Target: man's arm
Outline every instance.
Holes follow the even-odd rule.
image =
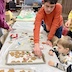
[[[43,14],[43,8],[41,8],[38,12],[36,16],[36,18],[34,24],[35,25],[34,28],[34,51],[35,55],[40,56],[38,57],[42,56],[42,53],[40,49],[39,40],[40,28],[42,20],[44,15]]]
[[[56,63],[56,62],[50,60],[48,63],[49,65],[57,68],[61,70],[66,71],[67,67],[67,66],[60,63]]]
[[[34,26],[34,43],[39,43],[39,40],[40,28],[42,20],[43,20],[44,12],[43,8],[41,8],[38,12],[35,19]]]

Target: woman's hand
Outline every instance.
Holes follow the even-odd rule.
[[[8,31],[9,31],[13,30],[11,26],[10,25]]]

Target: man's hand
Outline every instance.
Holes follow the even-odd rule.
[[[46,44],[52,47],[52,42],[48,40],[47,39]]]
[[[43,56],[42,55],[42,53],[40,47],[38,43],[36,43],[34,47],[34,51],[35,55],[37,55],[39,57]]]
[[[65,24],[66,27],[68,28],[70,26],[71,20],[70,18]]]

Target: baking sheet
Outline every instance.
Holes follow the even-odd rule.
[[[6,61],[7,59],[6,64],[10,65],[14,65],[13,64],[15,65],[22,64],[41,64],[45,63],[44,55],[43,54],[41,58],[40,58],[34,55],[35,54],[31,51],[21,50],[11,50],[13,51],[9,51],[6,58],[7,58]]]

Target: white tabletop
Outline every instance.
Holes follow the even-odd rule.
[[[57,55],[52,56],[48,55],[49,48],[50,50],[51,48],[51,47],[47,45],[43,44],[45,45],[41,44],[42,41],[46,41],[47,35],[46,37],[46,33],[42,30],[42,27],[41,29],[41,33],[43,31],[43,34],[40,36],[44,37],[40,40],[40,45],[44,47],[45,48],[41,51],[43,52],[46,63],[44,64],[39,64],[25,65],[6,65],[6,57],[9,50],[30,50],[34,49],[30,46],[28,45],[31,45],[26,43],[23,48],[22,46],[21,48],[19,47],[15,49],[14,47],[17,41],[19,41],[19,37],[18,39],[13,41],[11,44],[7,42],[10,40],[10,34],[13,32],[10,32],[2,48],[0,56],[0,67],[4,67],[15,68],[29,68],[33,69],[37,72],[54,72],[52,71],[59,72],[64,72],[56,68],[49,66],[48,63],[49,60],[52,60],[56,62],[59,62],[56,56]],[[33,29],[34,27],[33,22],[16,22],[13,27],[14,28],[15,28],[17,33],[20,35],[21,31],[26,32],[28,31],[28,33],[32,33],[33,36]]]

